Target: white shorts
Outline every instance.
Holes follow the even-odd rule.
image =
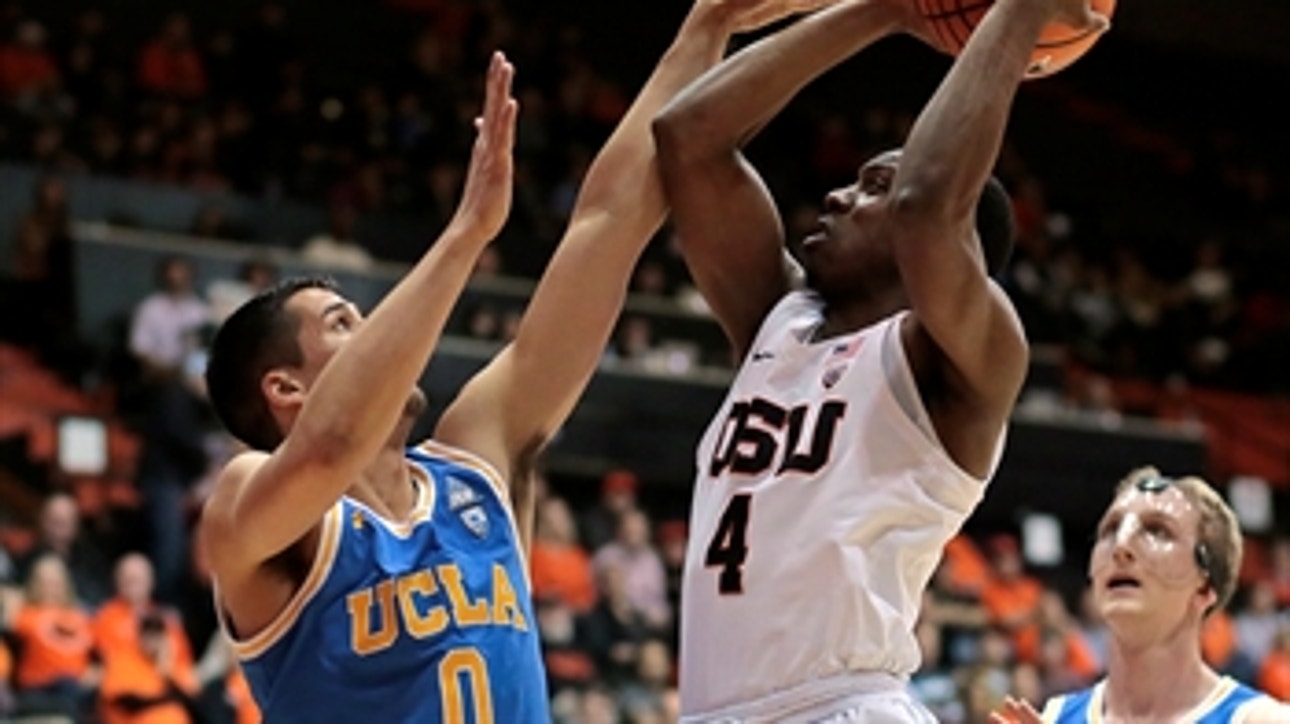
[[[815,682],[756,701],[703,715],[690,715],[681,717],[681,724],[936,724],[935,716],[911,696],[904,681],[886,674],[849,674]]]

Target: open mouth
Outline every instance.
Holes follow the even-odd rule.
[[[1135,588],[1139,588],[1141,584],[1139,580],[1131,576],[1125,575],[1117,575],[1110,578],[1107,583],[1107,588],[1113,590]]]
[[[817,224],[809,230],[802,242],[803,249],[826,240],[828,235],[828,228],[826,223],[822,217]]]

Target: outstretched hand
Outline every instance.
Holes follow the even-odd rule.
[[[475,119],[476,136],[461,198],[450,227],[461,227],[460,231],[487,240],[493,239],[502,229],[510,212],[513,182],[513,152],[518,105],[510,93],[515,69],[500,51],[493,54],[487,75],[484,109],[481,116]]]
[[[732,27],[737,32],[753,31],[792,16],[811,12],[835,3],[840,0],[715,0],[730,10],[732,21]]]
[[[1042,724],[1043,720],[1039,712],[1034,709],[1027,701],[1006,697],[1001,710],[990,713],[990,724]]]

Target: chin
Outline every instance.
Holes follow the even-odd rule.
[[[404,407],[403,413],[405,417],[417,419],[425,412],[428,407],[428,400],[426,394],[418,387],[413,389],[409,395]]]

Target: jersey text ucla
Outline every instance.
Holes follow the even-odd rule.
[[[547,695],[526,570],[514,523],[493,469],[467,453],[430,442],[406,453],[421,484],[418,503],[409,521],[401,525],[384,519],[357,501],[345,497],[327,513],[315,562],[300,590],[275,622],[254,636],[234,644],[266,722],[349,722],[362,721],[485,724],[549,722]]]

